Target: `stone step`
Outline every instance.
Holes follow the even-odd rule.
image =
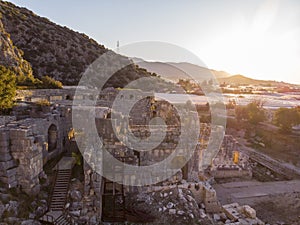
[[[61,216],[57,218],[54,222],[55,225],[67,225],[71,224],[68,220],[64,215],[61,215]]]

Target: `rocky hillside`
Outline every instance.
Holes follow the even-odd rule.
[[[0,64],[13,69],[19,77],[28,77],[32,78],[32,69],[30,65],[27,61],[23,59],[22,54],[23,56],[23,52],[15,46],[10,38],[10,35],[5,31],[2,23],[0,19]]]
[[[109,50],[84,34],[73,31],[66,27],[59,26],[45,18],[38,16],[31,11],[24,8],[17,7],[11,3],[0,1],[0,21],[3,25],[1,28],[1,40],[5,40],[6,44],[2,46],[4,58],[7,58],[9,64],[19,65],[28,61],[32,67],[34,77],[38,78],[47,75],[61,82],[66,85],[76,85],[80,79],[82,74],[89,65],[102,54]],[[133,64],[121,70],[108,82],[107,86],[121,87],[131,81],[143,76],[150,76],[151,74],[138,68]],[[22,59],[22,50],[24,53],[23,57],[25,60]],[[10,54],[12,57],[5,57]],[[23,67],[28,68],[25,64]],[[13,58],[13,60],[8,59]]]

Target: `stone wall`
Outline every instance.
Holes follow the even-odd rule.
[[[75,88],[73,89],[43,89],[23,90],[17,90],[17,92],[16,99],[20,101],[35,102],[40,100],[45,99],[51,102],[70,99],[69,100],[73,99],[74,94],[75,92]]]
[[[14,116],[0,116],[0,127],[2,127],[11,122],[16,120],[16,117]]]
[[[10,129],[10,139],[11,145],[10,150],[13,157],[18,163],[18,167],[16,169],[16,175],[18,183],[23,190],[28,193],[38,193],[39,189],[39,175],[43,170],[43,163],[42,148],[41,144],[36,141],[31,129],[23,127],[17,126]]]
[[[0,181],[9,188],[20,186],[25,192],[31,194],[39,193],[39,176],[44,173],[43,168],[46,162],[60,154],[64,148],[64,144],[67,139],[68,131],[71,127],[71,117],[69,112],[64,107],[60,108],[52,108],[48,111],[40,118],[29,118],[18,120],[14,117],[0,118]],[[48,148],[48,138],[50,125],[56,127],[56,133],[54,134],[55,148],[50,152]]]
[[[0,181],[8,188],[12,188],[17,186],[18,184],[17,175],[16,177],[17,171],[17,165],[16,161],[12,158],[10,150],[9,130],[7,129],[2,128],[1,130],[0,128]]]

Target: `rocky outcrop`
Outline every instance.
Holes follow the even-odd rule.
[[[27,61],[23,59],[23,53],[20,49],[15,46],[14,45],[10,37],[10,36],[5,30],[1,21],[0,19],[0,65],[4,65],[4,66],[12,68],[16,73],[18,76],[32,77],[32,70],[31,66]]]

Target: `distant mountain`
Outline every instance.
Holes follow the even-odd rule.
[[[166,79],[172,80],[173,81],[177,81],[180,79],[191,79],[190,75],[197,77],[199,81],[208,80],[214,75],[217,78],[221,78],[231,76],[230,74],[223,71],[219,71],[205,68],[191,63],[183,62],[178,63],[170,62],[166,63],[162,62],[151,62],[147,61],[137,58],[132,58],[132,59],[135,63],[141,67],[146,69],[151,72],[161,76]]]
[[[76,85],[79,81],[83,73],[90,64],[101,55],[109,51],[115,63],[127,61],[130,60],[127,57],[118,55],[118,60],[115,60],[117,54],[107,49],[86,35],[70,30],[69,28],[60,26],[50,21],[46,18],[41,17],[29,10],[25,8],[18,7],[13,4],[8,2],[0,1],[0,43],[2,50],[0,57],[0,64],[7,64],[18,67],[21,65],[24,69],[24,73],[30,73],[32,67],[34,77],[38,78],[47,75],[61,82],[65,85]],[[147,71],[139,68],[130,61],[130,65],[120,70],[108,81],[106,86],[122,87],[130,81],[135,80],[141,77],[152,76]]]
[[[273,81],[267,80],[259,80],[250,78],[243,75],[232,75],[224,71],[219,71],[203,67],[193,64],[185,62],[178,63],[170,62],[164,63],[166,62],[151,62],[138,58],[131,58],[137,65],[146,69],[151,72],[155,73],[163,77],[163,78],[177,82],[180,79],[190,79],[192,78],[186,74],[190,74],[198,78],[197,81],[210,80],[213,74],[220,84],[239,85],[257,85],[276,86],[280,86],[291,85],[284,82]]]
[[[83,34],[73,31],[66,27],[59,26],[45,18],[39,16],[25,8],[18,7],[13,4],[8,2],[0,1],[0,64],[11,67],[15,70],[16,74],[20,76],[41,78],[46,75],[60,81],[65,85],[77,85],[84,72],[91,63],[100,56],[105,53],[109,53],[114,63],[128,62],[130,65],[122,69],[109,79],[105,86],[122,87],[136,79],[147,76],[153,76],[152,72],[164,78],[174,81],[181,79],[190,79],[189,75],[196,77],[198,81],[209,80],[213,74],[220,82],[234,85],[239,84],[260,84],[271,85],[286,84],[273,81],[262,81],[256,80],[240,75],[236,75],[232,76],[224,71],[218,71],[185,62],[177,63],[148,62],[140,59],[134,58],[136,66],[131,60],[124,56],[119,55],[99,44],[94,40]]]
[[[232,75],[234,76],[220,78],[218,79],[220,84],[224,84],[223,83],[231,85],[257,85],[274,86],[280,86],[289,85],[288,83],[275,81],[265,80],[260,80],[254,79],[241,75]]]

